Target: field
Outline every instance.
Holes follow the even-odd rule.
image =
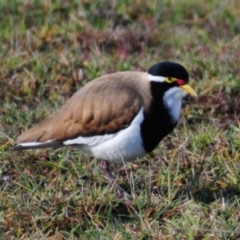
[[[208,1],[186,0],[106,0],[100,1],[92,0],[74,1],[60,0],[1,0],[0,5],[0,239],[57,239],[112,239],[116,240],[135,239],[240,239],[240,60],[240,0],[214,0]],[[52,149],[17,152],[11,151],[19,134],[46,117],[63,104],[72,94],[89,81],[96,77],[110,72],[130,70],[145,71],[152,65],[163,60],[177,61],[187,68],[191,76],[190,84],[199,95],[198,101],[191,98],[185,98],[180,122],[174,132],[164,139],[153,153],[144,158],[123,166],[111,166],[118,183],[134,197],[132,203],[125,203],[114,195],[114,192],[99,172],[98,161],[72,149]]]

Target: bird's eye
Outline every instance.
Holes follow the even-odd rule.
[[[171,83],[175,81],[175,79],[171,77],[167,77],[166,80],[168,83]]]
[[[165,80],[166,82],[172,84],[170,83],[174,83],[178,81],[179,80],[173,77],[166,77]],[[177,84],[181,85],[185,84],[185,81],[183,84],[179,84],[179,83]],[[181,80],[179,81],[183,81],[185,80]]]

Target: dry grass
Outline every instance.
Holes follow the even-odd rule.
[[[239,78],[240,34],[240,2],[236,0],[218,2],[214,0],[209,2],[168,0],[160,1],[127,0],[115,1],[30,1],[9,1],[3,0],[0,4],[1,13],[0,20],[0,65],[0,233],[1,239],[185,239],[240,239],[239,215],[240,193],[239,161],[240,157],[240,82]],[[107,183],[98,173],[97,161],[70,149],[29,151],[18,153],[10,151],[18,134],[48,115],[88,81],[102,74],[116,71],[133,70],[145,70],[153,64],[162,60],[171,60],[181,62],[189,71],[192,79],[191,84],[200,96],[197,102],[187,99],[177,129],[162,142],[152,155],[125,166],[111,166],[121,186],[133,194],[134,199],[132,204],[125,204],[115,197]]]

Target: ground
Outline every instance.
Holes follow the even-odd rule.
[[[77,1],[1,0],[0,6],[0,143],[0,239],[197,239],[240,239],[240,178],[239,174],[240,168],[240,66],[240,1],[236,0],[223,1],[171,0],[131,0],[96,1],[92,0]],[[18,152],[11,151],[17,136],[26,129],[48,116],[59,107],[75,92],[87,82],[100,75],[111,72],[129,70],[145,71],[152,65],[162,60],[169,60],[179,62],[187,68],[190,74],[190,84],[199,94],[198,100],[187,98],[184,102],[181,119],[175,131],[164,139],[153,153],[146,157],[124,166],[111,166],[119,184],[134,197],[133,202],[127,204],[115,196],[112,190],[99,173],[97,160],[71,149],[37,150]]]

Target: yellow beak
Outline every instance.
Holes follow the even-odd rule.
[[[181,86],[179,87],[183,89],[183,91],[184,91],[188,94],[196,98],[198,97],[197,93],[187,84]]]

